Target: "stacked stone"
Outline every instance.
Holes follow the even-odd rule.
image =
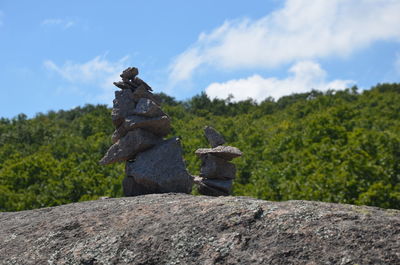
[[[195,152],[201,159],[202,163],[199,177],[195,177],[195,182],[199,187],[199,192],[204,195],[217,196],[226,196],[231,193],[233,180],[236,175],[236,168],[234,164],[229,162],[234,158],[241,156],[242,152],[238,148],[229,146],[224,146],[225,140],[216,130],[211,127],[207,126],[204,130],[207,139],[212,148],[205,148],[199,149]]]
[[[187,193],[191,191],[193,180],[186,170],[182,155],[182,150],[178,137],[167,140],[162,139],[171,131],[170,118],[161,110],[159,98],[152,94],[150,86],[138,77],[138,68],[130,67],[123,71],[121,75],[122,81],[113,83],[122,90],[115,91],[115,99],[113,100],[112,121],[116,129],[112,136],[113,144],[101,160],[100,164],[108,164],[126,161],[126,176],[123,182],[123,191],[126,196],[133,196],[152,193],[179,192]]]

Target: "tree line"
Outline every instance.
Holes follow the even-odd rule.
[[[237,165],[237,176],[232,194],[248,196],[269,200],[312,200],[374,206],[400,209],[400,83],[377,85],[360,93],[356,86],[339,92],[332,90],[325,92],[314,91],[282,97],[278,100],[268,98],[258,103],[253,100],[234,102],[231,97],[224,99],[211,99],[204,93],[185,101],[179,101],[163,93],[157,95],[162,99],[162,108],[171,117],[173,129],[170,136],[180,136],[188,171],[194,175],[199,174],[200,160],[193,154],[196,149],[208,146],[203,134],[203,126],[210,125],[223,134],[228,144],[240,148],[245,155],[233,162]],[[102,196],[118,197],[122,195],[121,185],[124,174],[124,164],[101,166],[97,163],[111,144],[110,137],[113,131],[110,114],[111,110],[104,105],[87,105],[66,111],[38,113],[32,120],[21,114],[12,119],[0,118],[0,211],[16,211],[58,205],[73,202],[96,199]]]

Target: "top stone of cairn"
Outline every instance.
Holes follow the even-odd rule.
[[[222,145],[226,142],[225,141],[222,135],[216,131],[213,127],[209,126],[207,126],[204,128],[204,132],[207,139],[212,148]]]
[[[121,89],[129,89],[134,90],[140,87],[144,87],[142,88],[147,91],[152,91],[151,87],[145,82],[137,76],[139,72],[137,68],[133,67],[129,67],[123,71],[120,75],[123,81],[113,82],[113,84]]]
[[[121,77],[123,81],[128,80],[133,80],[139,73],[138,68],[134,67],[129,67],[123,71],[120,76]]]

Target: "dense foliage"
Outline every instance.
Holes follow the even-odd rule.
[[[164,94],[159,95],[163,101],[163,109],[172,117],[173,135],[181,137],[188,169],[193,175],[198,174],[200,162],[194,155],[196,148],[207,147],[202,128],[206,125],[212,125],[224,135],[228,143],[241,149],[245,155],[235,161],[238,171],[234,187],[234,195],[244,195],[270,200],[280,200],[299,199],[361,204],[400,209],[400,84],[381,84],[359,94],[356,87],[342,91],[330,91],[323,93],[316,91],[284,97],[276,101],[268,99],[258,104],[251,100],[234,103],[230,98],[223,100],[210,100],[204,93],[184,102],[180,102]],[[122,196],[121,184],[124,173],[123,164],[101,166],[97,163],[111,144],[110,136],[113,130],[109,109],[102,105],[94,106],[88,105],[71,110],[37,114],[35,118],[29,119],[22,114],[12,119],[0,119],[0,211],[22,210],[93,199],[103,196]]]

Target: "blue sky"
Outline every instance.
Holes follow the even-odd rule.
[[[313,88],[318,90],[341,89],[355,85],[365,90],[381,82],[399,82],[400,78],[400,0],[258,0],[236,1],[218,0],[186,1],[180,0],[116,1],[0,0],[0,117],[11,118],[22,112],[32,117],[37,113],[51,110],[68,109],[88,103],[111,105],[115,88],[111,83],[119,79],[119,73],[128,66],[135,66],[139,68],[141,78],[150,84],[155,92],[164,92],[180,100],[189,98],[204,91],[211,97],[225,98],[231,93],[237,101],[251,97],[259,102],[270,96],[276,98],[296,92],[305,92]]]

